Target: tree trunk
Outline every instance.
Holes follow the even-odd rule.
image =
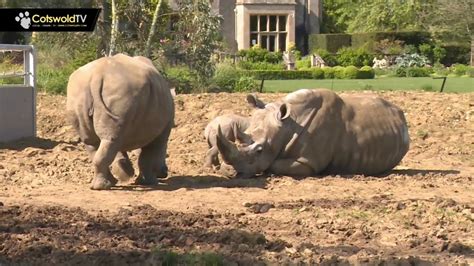
[[[98,0],[97,3],[98,6],[101,10],[97,23],[97,31],[96,33],[99,38],[99,41],[97,49],[96,57],[99,58],[107,54],[108,48],[108,40],[109,39],[104,36],[109,36],[109,23],[110,9],[107,4],[107,0]]]
[[[471,48],[470,65],[474,67],[474,36],[471,36]]]
[[[145,48],[145,55],[146,57],[150,57],[151,49],[151,44],[153,37],[155,33],[157,21],[158,21],[158,17],[160,9],[162,2],[162,0],[159,0],[156,7],[153,18],[148,37]]]
[[[112,0],[112,19],[111,36],[109,52],[109,56],[112,56],[114,53],[115,55],[117,37],[118,33],[118,20],[117,9],[115,0]]]

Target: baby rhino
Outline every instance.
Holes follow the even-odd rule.
[[[249,120],[248,118],[233,114],[227,114],[216,117],[206,126],[204,133],[209,149],[206,154],[205,162],[204,166],[209,168],[221,166],[218,157],[218,153],[219,153],[216,142],[217,134],[217,128],[220,126],[223,135],[230,141],[234,142],[237,140],[242,143],[250,143],[251,141],[250,137],[243,132],[248,128],[249,124]]]

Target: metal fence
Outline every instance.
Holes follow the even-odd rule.
[[[0,80],[15,77],[23,77],[23,84],[8,84],[0,85],[0,142],[6,142],[28,137],[36,137],[36,78],[35,51],[33,46],[27,45],[0,44],[0,53],[23,52],[23,72],[12,71],[0,73]]]

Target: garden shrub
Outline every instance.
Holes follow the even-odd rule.
[[[188,67],[184,66],[178,66],[176,67],[172,67],[165,69],[164,75],[172,84],[176,88],[176,93],[181,94],[191,93],[196,86],[197,82],[197,77]],[[230,77],[226,76],[221,78],[221,81],[225,81]],[[225,76],[225,74],[221,73],[222,76]]]
[[[251,76],[241,76],[237,81],[233,90],[233,91],[238,92],[244,92],[255,91],[258,89],[258,85],[256,80]]]
[[[333,67],[334,73],[334,78],[339,79],[344,79],[345,77],[345,68],[341,66],[335,66],[337,67]]]
[[[313,54],[318,54],[325,62],[326,66],[334,66],[338,65],[337,59],[336,55],[331,54],[331,53],[326,50],[322,49],[318,49],[314,51]]]
[[[311,69],[312,73],[312,78],[315,79],[323,79],[325,78],[325,74],[323,70],[320,68],[313,68]]]
[[[67,66],[60,68],[53,68],[43,64],[38,65],[37,78],[37,85],[38,89],[44,91],[55,94],[66,94],[67,84],[70,76],[74,70],[71,66]]]
[[[356,33],[352,34],[351,39],[351,43],[352,47],[356,48],[368,45],[370,46],[374,43],[381,40],[385,39],[394,40],[398,40],[402,41],[406,44],[414,45],[417,46],[423,43],[429,43],[432,35],[428,32],[422,31],[398,31],[394,32],[388,31],[386,32],[380,32],[360,33]]]
[[[312,79],[313,77],[313,71],[311,70],[281,70],[277,71],[273,70],[244,70],[243,72],[242,70],[242,75],[247,76],[252,76],[254,79],[259,80],[263,79],[268,80],[278,80],[307,79]]]
[[[372,65],[372,63],[374,56],[372,55],[364,48],[362,47],[356,49],[348,47],[350,48],[343,48],[338,51],[338,53],[337,60],[340,65],[345,67],[353,65],[351,66],[361,67],[365,65]]]
[[[408,67],[422,67],[428,64],[428,60],[425,56],[421,55],[414,53],[416,54],[405,54],[398,57],[395,60],[397,67],[407,68]]]
[[[330,67],[324,67],[322,68],[321,68],[324,74],[324,79],[334,79],[335,77],[335,72],[334,68]]]
[[[282,60],[282,53],[280,52],[271,52],[266,49],[261,48],[259,45],[255,45],[251,48],[246,50],[239,50],[237,55],[241,57],[245,60],[251,62],[263,62],[275,64],[280,63]]]
[[[431,60],[433,57],[433,53],[431,45],[427,43],[423,43],[418,46],[418,49],[421,55]]]
[[[466,64],[466,66],[469,62],[470,54],[470,45],[468,44],[444,44],[440,46],[445,49],[445,57],[440,60],[441,63],[447,66],[458,63],[459,64]]]
[[[311,68],[311,59],[310,57],[306,57],[304,58],[296,61],[296,69],[299,70],[306,70]]]
[[[431,73],[431,69],[424,67],[419,67],[413,66],[415,67],[401,67],[397,68],[396,72],[396,76],[399,77],[429,77]]]
[[[280,63],[281,64],[276,64],[265,62],[256,62],[244,61],[242,60],[237,63],[238,68],[248,70],[284,70],[285,68],[284,64]]]
[[[434,63],[438,63],[445,58],[446,54],[446,49],[438,45],[436,45],[433,49],[433,57]]]
[[[353,66],[347,66],[344,70],[344,78],[351,79],[356,79],[357,77],[358,71],[357,67]]]
[[[469,70],[468,68],[466,75],[467,73],[468,77],[474,78],[474,67],[472,66],[470,68],[469,66]]]
[[[452,66],[452,71],[455,75],[460,76],[467,75],[470,67],[466,65],[460,64],[456,64]]]
[[[375,72],[373,68],[369,66],[364,66],[358,70],[357,75],[357,79],[373,79],[375,76]]]

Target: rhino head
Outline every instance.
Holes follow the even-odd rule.
[[[224,161],[235,169],[238,177],[250,177],[263,172],[268,169],[280,153],[291,135],[288,131],[291,122],[289,105],[285,103],[275,103],[265,104],[256,98],[255,95],[249,95],[247,99],[250,105],[256,108],[250,119],[250,124],[245,133],[249,135],[252,140],[251,144],[241,146],[237,147],[234,143],[225,138],[219,126],[218,128],[217,143],[218,150],[221,154]]]

